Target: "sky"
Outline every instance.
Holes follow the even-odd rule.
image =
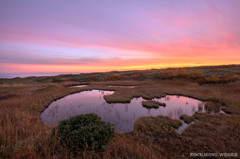
[[[108,0],[18,0],[0,0],[0,73],[61,72],[97,72],[146,69],[172,67],[232,64],[240,64],[240,0],[120,0],[118,1]]]

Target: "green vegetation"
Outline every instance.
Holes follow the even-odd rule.
[[[165,103],[161,103],[156,101],[148,100],[149,101],[144,101],[142,102],[142,106],[149,109],[153,108],[157,109],[155,108],[159,108],[159,106],[166,106],[166,104]]]
[[[77,151],[78,149],[87,150],[95,150],[100,151],[104,150],[104,145],[106,145],[109,140],[114,137],[114,129],[109,123],[105,124],[106,123],[100,120],[102,119],[95,114],[86,114],[84,115],[78,115],[70,118],[66,120],[60,122],[56,128],[53,128],[53,132],[52,133],[57,135],[57,139],[64,145],[72,151]]]

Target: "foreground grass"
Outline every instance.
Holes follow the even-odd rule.
[[[40,113],[53,101],[64,96],[75,92],[79,92],[79,89],[67,89],[62,85],[48,84],[46,85],[21,85],[7,86],[5,85],[1,86],[1,96],[6,96],[10,93],[15,95],[8,98],[5,98],[0,101],[0,130],[1,128],[0,137],[0,158],[6,158],[15,156],[22,156],[22,158],[29,156],[38,156],[35,154],[40,154],[39,158],[48,158],[48,156],[55,156],[55,146],[59,148],[59,145],[53,145],[53,147],[49,147],[50,145],[49,135],[52,127],[47,127],[42,121],[40,117]],[[63,150],[63,155],[69,156],[68,152],[64,152],[67,150]],[[33,86],[39,88],[32,91]]]
[[[225,152],[234,153],[240,153],[240,115],[225,116],[227,115],[196,115],[196,118],[199,118],[197,122],[193,124],[180,135],[174,129],[174,127],[178,127],[181,123],[177,121],[168,118],[162,117],[146,117],[138,119],[135,124],[134,131],[121,137],[121,141],[115,141],[122,146],[113,147],[109,146],[108,152],[117,152],[123,156],[123,158],[129,158],[133,157],[131,153],[133,153],[140,158],[190,158],[189,153],[221,153]],[[134,150],[136,146],[138,150]],[[127,151],[131,151],[128,154]],[[123,143],[121,142],[126,141]]]
[[[40,113],[53,101],[69,94],[81,91],[94,89],[113,90],[116,92],[112,95],[104,97],[109,103],[120,102],[129,102],[132,98],[141,96],[146,99],[151,99],[155,97],[161,97],[167,94],[175,94],[189,96],[200,99],[205,100],[217,101],[223,105],[226,112],[231,113],[231,115],[221,115],[199,114],[194,115],[195,122],[180,135],[174,129],[182,124],[178,121],[163,117],[151,117],[141,118],[136,121],[133,132],[126,134],[116,133],[116,137],[107,145],[104,153],[78,151],[78,158],[158,158],[189,158],[189,153],[196,152],[237,152],[240,156],[240,124],[240,82],[234,82],[226,84],[216,85],[200,85],[194,82],[178,81],[115,81],[83,83],[88,85],[87,87],[79,88],[69,88],[68,86],[72,85],[83,84],[74,82],[53,83],[39,84],[0,84],[0,158],[75,158],[74,154],[65,149],[59,144],[57,140],[50,138],[50,132],[52,128],[45,125],[40,118]],[[133,85],[137,87],[129,88],[108,87],[108,85]]]
[[[195,120],[195,118],[193,116],[181,115],[180,118],[182,120],[186,123],[189,124]]]

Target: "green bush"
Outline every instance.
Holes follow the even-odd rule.
[[[69,148],[70,150],[75,151],[79,149],[84,150],[93,150],[100,151],[104,150],[104,146],[113,136],[114,138],[114,129],[112,125],[101,120],[101,118],[95,114],[87,114],[83,115],[78,115],[70,118],[66,120],[60,122],[57,127],[52,129],[52,134],[56,136],[60,143]]]

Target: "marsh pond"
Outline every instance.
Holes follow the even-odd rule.
[[[113,94],[115,92],[113,91],[91,90],[93,91],[85,91],[78,93],[72,94],[64,97],[51,103],[48,108],[43,111],[41,115],[43,121],[48,125],[57,125],[61,121],[75,115],[81,114],[94,113],[98,115],[105,121],[114,124],[115,130],[117,131],[128,132],[132,131],[134,127],[134,123],[138,118],[148,116],[160,116],[158,115],[166,116],[172,119],[179,119],[180,116],[184,114],[190,116],[191,116],[196,112],[205,112],[204,106],[204,102],[199,100],[187,97],[181,96],[171,95],[167,95],[162,98],[154,98],[153,101],[157,101],[166,104],[166,106],[161,106],[156,109],[148,109],[142,106],[142,101],[146,101],[142,98],[133,98],[130,103],[119,103],[109,104],[105,101],[104,96]]]

